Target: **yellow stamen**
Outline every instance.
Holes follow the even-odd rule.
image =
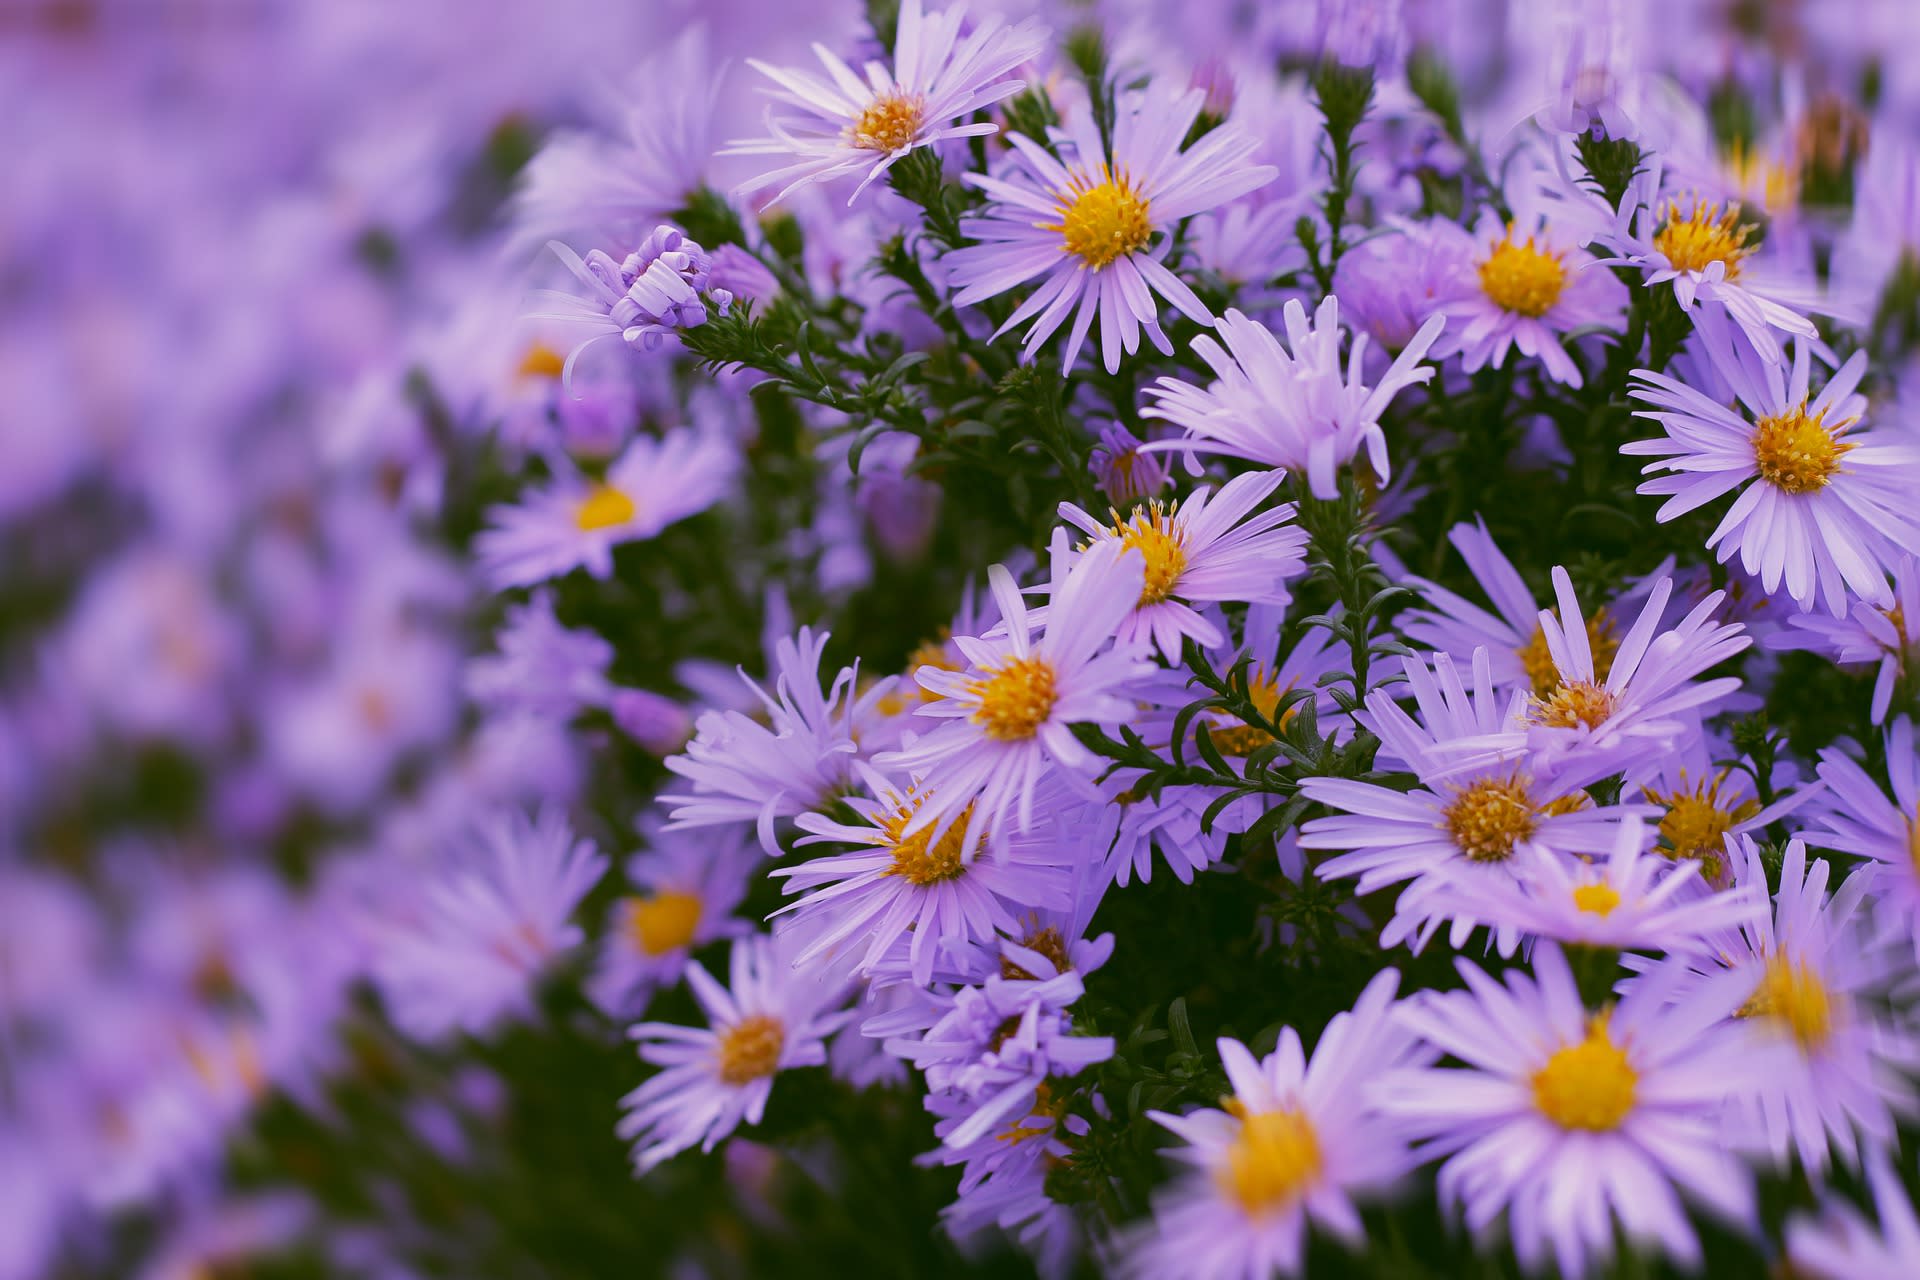
[[[1827,1040],[1832,1030],[1833,1010],[1830,995],[1815,971],[1808,965],[1791,961],[1783,954],[1777,954],[1768,961],[1762,978],[1750,997],[1736,1012],[1737,1017],[1768,1017],[1789,1031],[1804,1051],[1815,1049]]]
[[[1637,1076],[1624,1051],[1610,1040],[1605,1014],[1591,1020],[1584,1041],[1559,1048],[1532,1078],[1535,1104],[1549,1120],[1564,1129],[1599,1132],[1617,1129],[1631,1111],[1635,1101]]]
[[[1043,956],[1054,966],[1056,973],[1064,973],[1071,967],[1066,944],[1058,928],[1047,926],[1031,932],[1018,944]],[[1003,957],[1001,963],[1001,976],[1010,980],[1036,980],[1039,975],[1028,973],[1011,959]]]
[[[1523,244],[1514,242],[1514,227],[1509,222],[1505,237],[1492,243],[1489,255],[1479,266],[1479,277],[1483,290],[1489,299],[1504,310],[1529,317],[1540,317],[1554,306],[1563,292],[1567,277],[1562,255],[1536,247],[1534,238],[1530,235]]]
[[[1690,211],[1684,212],[1676,200],[1667,204],[1666,220],[1654,236],[1654,245],[1676,271],[1702,272],[1715,262],[1725,263],[1725,278],[1731,280],[1737,277],[1741,260],[1755,251],[1757,246],[1746,243],[1756,227],[1739,222],[1740,205],[1733,203],[1723,213],[1714,202],[1696,200]]]
[[[1543,629],[1537,623],[1526,645],[1516,651],[1536,697],[1543,698],[1550,696],[1559,683],[1559,675]],[[1603,682],[1610,673],[1619,645],[1615,624],[1607,610],[1601,606],[1586,620],[1585,625],[1596,678]],[[1553,616],[1559,616],[1556,608]]]
[[[738,1086],[775,1074],[784,1042],[784,1027],[779,1018],[769,1015],[748,1015],[720,1035],[717,1049],[719,1078],[725,1084]]]
[[[1620,905],[1622,897],[1614,887],[1604,881],[1576,886],[1572,895],[1576,906],[1579,910],[1597,915],[1604,918]]]
[[[1145,562],[1145,572],[1139,607],[1162,603],[1170,598],[1187,563],[1183,533],[1173,522],[1174,509],[1156,500],[1145,510],[1136,513],[1123,523],[1117,512],[1113,512],[1115,534],[1126,548],[1139,550]]]
[[[605,483],[596,485],[579,503],[575,512],[576,526],[583,531],[592,531],[621,525],[633,519],[637,509],[633,500],[626,493]]]
[[[1315,1130],[1306,1115],[1292,1109],[1248,1113],[1238,1099],[1230,1099],[1227,1109],[1240,1117],[1241,1130],[1227,1150],[1225,1164],[1217,1174],[1220,1186],[1250,1215],[1261,1217],[1294,1201],[1318,1179],[1322,1170],[1322,1157]]]
[[[902,877],[919,888],[959,878],[967,869],[962,856],[966,832],[974,811],[971,804],[935,842],[932,836],[937,823],[930,824],[909,835],[902,834],[925,796],[910,798],[882,822],[882,829],[890,839],[893,864],[882,874]]]
[[[1443,824],[1457,847],[1469,859],[1476,862],[1503,862],[1511,856],[1517,842],[1533,835],[1539,810],[1530,797],[1527,778],[1517,773],[1509,778],[1483,778],[1465,787],[1455,788],[1455,795],[1443,811]]]
[[[1805,402],[1784,414],[1762,418],[1755,425],[1752,446],[1760,477],[1791,494],[1813,493],[1825,487],[1840,468],[1840,459],[1854,447],[1839,438],[1852,423],[1843,423],[1830,430],[1822,422],[1823,415],[1807,415]]]
[[[1041,229],[1061,232],[1064,251],[1080,257],[1086,266],[1096,271],[1145,247],[1153,235],[1148,198],[1139,192],[1125,172],[1115,177],[1103,163],[1097,184],[1077,175],[1068,189],[1054,195],[1060,209],[1060,222],[1040,225]]]
[[[1799,191],[1798,175],[1794,167],[1769,157],[1737,137],[1728,147],[1725,164],[1737,187],[1744,193],[1757,195],[1762,207],[1770,213],[1779,213],[1793,208],[1797,203]]]
[[[1670,857],[1700,860],[1705,879],[1718,884],[1724,875],[1724,838],[1735,826],[1752,818],[1759,810],[1758,802],[1750,798],[1736,804],[1720,793],[1729,776],[1729,770],[1723,769],[1712,776],[1690,785],[1683,769],[1676,787],[1665,793],[1646,787],[1645,798],[1667,808],[1657,827],[1663,849]]]
[[[648,956],[659,956],[688,946],[694,937],[702,918],[703,905],[699,895],[677,891],[664,891],[648,897],[634,897],[623,900],[624,925],[628,939]]]
[[[1613,715],[1614,696],[1600,685],[1586,681],[1560,683],[1549,695],[1532,697],[1528,716],[1533,723],[1551,727],[1570,728],[1580,725],[1592,730],[1605,722]]]
[[[1030,739],[1048,719],[1056,699],[1054,670],[1045,660],[1037,657],[1010,657],[996,669],[989,669],[987,678],[969,682],[968,692],[979,698],[979,706],[971,718],[984,728],[988,737],[998,741]]]
[[[847,140],[853,147],[880,152],[893,152],[909,145],[917,136],[925,121],[925,100],[923,96],[894,90],[874,98],[865,109],[857,122],[848,129]]]
[[[562,376],[565,366],[565,357],[558,351],[542,342],[537,341],[529,346],[516,370],[516,376],[525,379],[557,379]]]

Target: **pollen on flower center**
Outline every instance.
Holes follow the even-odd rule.
[[[1220,1186],[1250,1215],[1259,1216],[1290,1203],[1317,1180],[1322,1170],[1322,1154],[1311,1120],[1299,1111],[1288,1109],[1247,1113],[1237,1099],[1229,1101],[1228,1109],[1241,1117],[1240,1132],[1226,1151],[1226,1163],[1219,1173]]]
[[[1031,738],[1048,719],[1056,699],[1054,669],[1043,659],[1013,657],[989,674],[988,678],[970,682],[967,690],[979,698],[979,706],[971,718],[994,740],[1007,741]]]
[[[1138,193],[1125,173],[1116,178],[1102,165],[1102,182],[1089,186],[1078,179],[1069,191],[1056,196],[1061,206],[1061,222],[1042,225],[1042,229],[1062,232],[1065,251],[1080,257],[1087,266],[1098,271],[1119,258],[1144,248],[1152,236],[1148,198]]]
[[[702,917],[702,902],[698,895],[679,891],[664,891],[648,897],[627,899],[625,903],[625,924],[629,938],[647,955],[659,956],[687,946],[693,939]]]
[[[1531,317],[1541,316],[1555,305],[1564,289],[1567,275],[1561,255],[1537,247],[1531,235],[1523,243],[1515,243],[1510,223],[1506,236],[1492,245],[1490,254],[1479,268],[1480,283],[1487,297],[1504,310]]]
[[[528,347],[516,369],[516,376],[525,379],[540,379],[557,380],[562,376],[565,366],[565,356],[543,342],[536,341]]]
[[[1578,885],[1573,891],[1572,896],[1577,909],[1605,918],[1620,905],[1622,897],[1614,887],[1603,882]]]
[[[882,152],[892,152],[908,146],[917,136],[925,121],[925,100],[923,95],[903,93],[897,89],[875,97],[848,131],[848,141],[857,148]]]
[[[1537,624],[1527,643],[1516,651],[1536,697],[1545,698],[1551,695],[1559,683],[1559,676],[1543,628]],[[1610,673],[1619,642],[1615,625],[1607,610],[1602,606],[1586,619],[1587,638],[1596,678],[1603,682]]]
[[[1591,1021],[1585,1041],[1559,1048],[1532,1078],[1535,1103],[1544,1115],[1561,1128],[1600,1132],[1617,1129],[1634,1106],[1637,1076],[1624,1051],[1610,1040],[1605,1015]]]
[[[1754,252],[1756,246],[1746,243],[1756,227],[1738,222],[1740,207],[1736,202],[1722,212],[1716,203],[1701,200],[1694,203],[1690,212],[1683,213],[1678,202],[1668,202],[1666,219],[1654,237],[1654,245],[1676,271],[1702,272],[1715,262],[1725,263],[1727,280],[1737,276],[1741,259]]]
[[[1443,811],[1444,824],[1455,844],[1467,858],[1476,862],[1499,862],[1511,857],[1517,842],[1530,837],[1535,829],[1538,810],[1529,796],[1527,779],[1519,774],[1505,778],[1484,778],[1457,790]]]
[[[1054,965],[1056,972],[1065,973],[1071,966],[1067,946],[1058,928],[1050,925],[1032,930],[1020,943],[1022,947],[1040,954]],[[1001,964],[1002,977],[1012,980],[1035,980],[1038,975],[1028,973],[1011,959],[1003,957]]]
[[[1535,724],[1561,728],[1584,726],[1589,729],[1597,728],[1611,717],[1614,709],[1614,697],[1609,691],[1597,684],[1585,680],[1560,683],[1548,695],[1534,697],[1528,714]]]
[[[903,805],[883,825],[893,842],[891,849],[893,864],[882,874],[902,877],[915,886],[923,887],[956,879],[965,874],[967,869],[962,857],[966,831],[973,812],[971,804],[937,840],[932,839],[936,824],[928,825],[909,835],[900,835],[919,804],[919,798]]]
[[[779,1018],[764,1014],[744,1017],[720,1035],[718,1047],[718,1076],[724,1084],[739,1086],[775,1073],[784,1043],[784,1026]]]
[[[1726,835],[1737,825],[1757,813],[1758,803],[1750,799],[1729,807],[1719,792],[1729,773],[1725,769],[1689,788],[1682,772],[1680,784],[1665,795],[1649,787],[1644,791],[1648,799],[1667,808],[1657,827],[1662,845],[1671,857],[1698,859],[1708,881],[1719,882],[1725,869],[1721,853]]]
[[[1831,432],[1824,426],[1821,415],[1808,416],[1804,403],[1785,414],[1763,418],[1757,424],[1751,441],[1760,477],[1791,494],[1805,494],[1823,489],[1840,467],[1840,458],[1854,446],[1839,439],[1842,428]]]
[[[1186,564],[1186,555],[1181,531],[1170,523],[1171,511],[1163,504],[1155,501],[1148,510],[1136,514],[1123,525],[1115,512],[1115,532],[1125,547],[1140,551],[1145,561],[1144,582],[1138,605],[1142,607],[1165,602],[1171,597]]]
[[[579,503],[575,512],[576,526],[583,531],[592,531],[621,525],[633,519],[637,509],[633,499],[619,489],[606,484],[596,485]]]
[[[1788,1030],[1803,1049],[1814,1049],[1826,1040],[1831,1032],[1833,1019],[1831,997],[1816,972],[1809,965],[1794,962],[1782,954],[1769,959],[1761,980],[1750,997],[1736,1012],[1737,1017],[1769,1017]]]

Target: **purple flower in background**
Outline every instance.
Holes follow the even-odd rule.
[[[578,281],[588,289],[587,297],[549,290],[543,295],[558,310],[530,313],[529,318],[582,323],[598,332],[575,345],[565,361],[562,377],[568,384],[580,356],[595,343],[616,337],[637,350],[653,351],[679,330],[705,324],[710,305],[716,314],[726,315],[733,298],[726,291],[710,286],[711,258],[702,247],[672,225],[660,225],[620,262],[598,248],[590,251],[585,259],[557,240],[549,245]]]

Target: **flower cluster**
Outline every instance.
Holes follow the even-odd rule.
[[[1759,18],[1716,4],[1165,5],[747,4],[719,13],[570,1],[473,15],[289,3],[208,23],[46,7],[0,85],[10,116],[81,124],[18,140],[0,223],[0,367],[9,388],[0,519],[0,1277],[122,1275],[953,1274],[1278,1277],[1306,1274],[1920,1274],[1920,639],[1920,149],[1912,20],[1897,6],[1839,4]]]

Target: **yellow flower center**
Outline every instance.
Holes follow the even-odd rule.
[[[1624,1051],[1610,1040],[1605,1014],[1591,1021],[1584,1041],[1559,1048],[1531,1079],[1536,1105],[1549,1120],[1564,1129],[1600,1132],[1617,1129],[1634,1106],[1637,1076]]]
[[[893,864],[883,874],[903,877],[912,885],[923,887],[960,878],[967,869],[962,857],[965,835],[973,813],[971,804],[936,841],[932,838],[936,824],[931,824],[909,835],[901,834],[924,797],[911,798],[883,821],[882,828],[892,842]]]
[[[1851,423],[1841,424],[1831,431],[1822,423],[1822,415],[1807,415],[1804,403],[1785,414],[1763,418],[1756,423],[1751,443],[1760,477],[1791,494],[1804,494],[1824,488],[1840,467],[1840,458],[1854,447],[1838,438]]]
[[[1173,509],[1156,500],[1145,510],[1136,513],[1124,524],[1114,511],[1114,532],[1125,548],[1138,550],[1146,563],[1142,592],[1137,602],[1140,607],[1161,603],[1171,598],[1186,564],[1182,532],[1172,523]]]
[[[1796,206],[1799,192],[1798,174],[1795,167],[1781,162],[1748,145],[1743,139],[1735,138],[1727,150],[1725,161],[1728,172],[1742,193],[1757,193],[1763,208],[1772,214],[1784,211]]]
[[[1667,808],[1657,827],[1664,851],[1673,857],[1700,860],[1706,880],[1717,883],[1724,877],[1724,838],[1734,827],[1758,813],[1759,805],[1753,798],[1734,804],[1720,792],[1730,773],[1725,769],[1690,786],[1683,770],[1678,785],[1664,794],[1652,788],[1645,789],[1646,798]]]
[[[1761,980],[1750,997],[1735,1013],[1740,1017],[1767,1017],[1788,1030],[1804,1051],[1815,1049],[1825,1042],[1832,1030],[1833,1010],[1829,993],[1814,970],[1804,963],[1795,963],[1782,954],[1769,959]]]
[[[1036,1137],[1044,1137],[1053,1133],[1068,1100],[1066,1096],[1056,1098],[1047,1081],[1041,1081],[1035,1088],[1035,1102],[1025,1115],[1012,1122],[997,1135],[999,1140],[1015,1145]]]
[[[988,737],[1002,742],[1031,738],[1048,719],[1056,699],[1054,670],[1044,659],[1012,657],[996,669],[990,669],[987,678],[971,681],[967,690],[979,698],[979,706],[971,718],[984,728]]]
[[[847,140],[853,147],[880,152],[892,152],[908,146],[918,134],[925,121],[925,98],[921,95],[904,93],[896,89],[874,98],[848,131]]]
[[[664,891],[648,897],[635,897],[624,900],[624,923],[629,940],[648,956],[659,956],[686,947],[692,941],[702,918],[702,901],[698,895],[676,891]]]
[[[717,1049],[719,1078],[725,1084],[738,1086],[775,1074],[784,1042],[784,1027],[779,1018],[769,1015],[749,1015],[721,1034]]]
[[[1050,926],[1031,930],[1019,945],[1045,957],[1054,967],[1057,973],[1063,973],[1071,968],[1067,946],[1058,928]],[[1011,980],[1037,980],[1038,975],[1028,973],[1011,959],[1003,957],[1000,965],[1002,977]]]
[[[1209,726],[1210,738],[1223,755],[1241,758],[1248,757],[1274,741],[1272,735],[1258,727],[1241,722],[1223,726]],[[1249,669],[1248,692],[1250,699],[1265,718],[1274,722],[1280,698],[1293,688],[1294,681],[1283,687],[1275,674],[1261,665]],[[1297,702],[1278,717],[1278,726],[1283,730],[1297,713],[1301,704]]]
[[[1575,681],[1558,684],[1549,695],[1533,697],[1529,714],[1534,723],[1551,727],[1568,728],[1583,726],[1593,729],[1606,722],[1614,711],[1614,696],[1602,687],[1589,681]]]
[[[1067,191],[1055,194],[1062,220],[1053,224],[1040,224],[1042,229],[1061,232],[1065,251],[1080,257],[1088,267],[1098,271],[1117,259],[1143,249],[1151,238],[1150,201],[1135,188],[1127,174],[1114,176],[1103,163],[1098,184],[1091,184],[1077,175]]]
[[[1678,202],[1668,202],[1666,220],[1654,236],[1654,245],[1676,271],[1702,272],[1715,262],[1725,263],[1725,277],[1730,280],[1738,276],[1740,260],[1754,252],[1757,247],[1746,243],[1756,227],[1739,222],[1740,205],[1733,203],[1723,213],[1716,203],[1697,199],[1689,212],[1684,212]]]
[[[1540,317],[1554,306],[1566,286],[1567,272],[1560,254],[1538,248],[1530,235],[1523,244],[1514,242],[1513,226],[1509,223],[1506,236],[1492,244],[1490,254],[1478,269],[1483,290],[1489,299],[1504,310],[1530,317]]]
[[[957,671],[961,669],[948,654],[943,641],[929,641],[921,644],[911,653],[905,664],[902,677],[893,690],[879,699],[876,705],[881,714],[889,716],[898,715],[909,709],[910,702],[936,702],[940,695],[918,684],[916,677],[918,671],[925,666],[946,671]]]
[[[1456,846],[1469,859],[1476,862],[1502,862],[1511,856],[1517,842],[1533,834],[1539,810],[1530,798],[1527,778],[1519,773],[1507,778],[1483,778],[1465,787],[1455,789],[1455,795],[1443,810],[1444,824]]]
[[[1577,886],[1573,892],[1573,899],[1578,909],[1605,918],[1620,905],[1622,898],[1615,888],[1603,881]]]
[[[1293,1109],[1248,1113],[1237,1099],[1230,1099],[1226,1108],[1241,1118],[1241,1130],[1226,1152],[1226,1162],[1218,1174],[1220,1186],[1251,1216],[1261,1216],[1282,1207],[1296,1199],[1319,1178],[1323,1159],[1315,1131],[1307,1116]]]
[[[582,531],[592,531],[621,525],[633,519],[637,509],[633,500],[620,490],[604,483],[595,486],[579,503],[575,512],[576,525]]]
[[[523,379],[557,379],[562,376],[565,366],[565,357],[558,351],[542,342],[536,341],[528,347],[516,369],[516,375]]]
[[[1543,628],[1537,624],[1527,643],[1516,651],[1536,697],[1545,698],[1551,695],[1559,683],[1559,676]],[[1586,621],[1587,638],[1597,679],[1604,681],[1609,674],[1619,643],[1614,623],[1606,608],[1600,607]]]

